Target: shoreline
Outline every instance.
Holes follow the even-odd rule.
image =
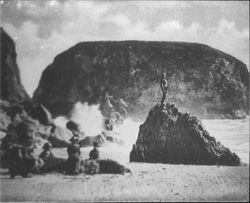
[[[0,200],[3,201],[92,201],[249,201],[249,164],[244,166],[225,166],[185,165],[160,164],[140,163],[133,163],[124,164],[132,171],[132,174],[119,175],[115,174],[105,174],[68,176],[57,173],[51,173],[44,175],[35,175],[31,178],[23,178],[18,176],[14,179],[10,179],[8,174],[2,168],[0,177],[1,181],[1,189]]]

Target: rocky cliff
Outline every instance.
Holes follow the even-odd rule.
[[[0,27],[0,33],[1,41],[0,46],[1,56],[0,79],[1,77],[0,96],[0,134],[2,139],[0,141],[0,145],[4,140],[8,140],[8,136],[4,136],[12,130],[16,131],[18,135],[18,142],[24,142],[30,138],[39,142],[46,138],[51,134],[50,130],[53,123],[52,117],[46,108],[41,105],[34,105],[31,99],[26,92],[21,82],[20,77],[19,69],[16,60],[17,55],[15,48],[15,44],[12,38]],[[32,134],[29,138],[27,135],[28,128],[32,130]],[[60,137],[60,133],[59,131],[57,136]]]
[[[168,103],[164,109],[159,105],[157,105],[150,111],[146,120],[140,127],[138,138],[130,154],[130,162],[170,163],[175,164],[198,164],[211,165],[215,164],[224,165],[240,165],[240,160],[238,156],[222,145],[213,138],[209,134],[204,128],[201,122],[197,117],[180,113],[176,107]]]
[[[36,102],[44,104],[52,113],[54,117],[61,114],[68,114],[75,102],[79,101],[93,103],[103,103],[105,92],[117,99],[122,99],[128,104],[128,113],[133,116],[146,116],[153,103],[160,100],[161,94],[158,82],[162,72],[166,72],[168,80],[170,84],[169,91],[169,101],[176,104],[179,109],[186,112],[190,112],[203,118],[238,118],[245,117],[248,113],[249,73],[244,63],[229,55],[205,45],[193,43],[167,42],[123,41],[118,41],[114,42],[108,41],[100,42],[82,42],[60,54],[56,56],[53,62],[43,72],[39,85],[34,94],[33,97]]]
[[[20,75],[18,66],[16,60],[17,55],[16,52],[15,48],[15,44],[9,35],[0,27],[0,35],[1,41],[0,45],[1,59],[0,75],[1,81],[0,92],[0,96],[1,100],[6,100],[12,102],[20,102],[25,100],[30,99],[23,86],[20,79]]]

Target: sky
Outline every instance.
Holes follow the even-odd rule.
[[[21,79],[28,94],[32,95],[38,85],[42,72],[53,60],[56,55],[82,41],[119,40],[177,41],[194,42],[205,44],[234,56],[244,62],[249,67],[249,1],[130,1],[97,1],[63,0],[34,0],[30,1],[20,0],[0,0],[0,25],[14,40],[16,44],[17,54],[17,61],[20,69]]]

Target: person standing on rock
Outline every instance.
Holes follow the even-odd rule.
[[[163,95],[161,102],[161,104],[164,108],[165,105],[165,102],[168,89],[169,85],[166,78],[166,73],[162,73],[162,77],[160,83],[160,85]]]

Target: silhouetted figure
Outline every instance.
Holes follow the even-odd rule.
[[[85,172],[88,174],[95,174],[99,173],[99,167],[100,167],[98,162],[99,158],[99,150],[97,149],[98,145],[97,141],[96,143],[95,141],[93,144],[94,147],[95,148],[90,151],[89,156],[88,165]]]
[[[66,174],[71,175],[76,175],[82,172],[81,166],[81,162],[80,155],[81,154],[80,149],[79,141],[79,137],[74,135],[71,139],[70,138],[71,144],[67,147],[68,158],[66,162],[65,169]]]
[[[9,133],[7,137],[7,145],[5,144],[7,147],[7,151],[6,151],[9,162],[9,171],[11,178],[13,178],[17,175],[21,175],[24,177],[28,177],[29,172],[40,172],[40,168],[42,167],[44,163],[40,158],[36,157],[34,151],[35,145],[35,141],[33,138],[33,131],[27,126],[22,125],[18,125],[13,131],[13,125],[9,125],[11,126],[8,126]],[[17,137],[21,138],[23,139],[18,142]]]
[[[10,175],[11,178],[15,178],[16,175],[21,175],[24,177],[28,177],[28,171],[25,163],[25,166],[24,163],[24,157],[22,152],[22,148],[20,145],[12,144],[11,143],[9,150],[8,149],[8,154],[9,162],[8,167]]]
[[[161,102],[161,105],[164,106],[165,106],[165,101],[168,89],[168,85],[169,87],[166,77],[166,73],[163,73],[162,76],[160,83],[160,85],[163,95]]]
[[[75,138],[79,140],[80,139],[79,130],[80,132],[78,124],[74,123],[76,122],[70,121],[68,122],[67,122],[66,126],[70,131],[71,129],[71,131],[73,135],[72,139],[71,137],[72,141],[74,137]]]
[[[26,144],[22,149],[24,165],[25,169],[29,172],[41,173],[40,169],[43,167],[44,163],[44,161],[36,155],[34,149],[35,151],[36,146],[35,145],[35,141],[33,140],[27,140]]]
[[[51,143],[48,142],[43,145],[43,151],[40,153],[39,158],[43,160],[44,161],[44,165],[41,169],[41,171],[46,172],[50,171],[51,169],[55,168],[56,164],[54,163],[55,161],[55,157],[52,152],[52,147]]]
[[[98,145],[99,144],[95,142],[93,143],[94,149],[91,150],[89,154],[89,159],[90,159],[94,160],[99,159],[99,150],[97,149]]]
[[[40,154],[39,156],[45,163],[49,158],[53,158],[54,156],[52,152],[51,153],[52,147],[53,146],[49,143],[45,143],[43,146],[43,150]]]
[[[33,172],[40,173],[40,169],[43,167],[44,163],[42,159],[36,157],[35,158],[33,141],[28,140],[27,144],[29,145],[25,146],[24,146],[16,144],[12,144],[10,147],[10,154],[9,169],[10,177],[14,179],[16,175],[21,175],[24,177],[29,177],[31,174],[28,173]]]

